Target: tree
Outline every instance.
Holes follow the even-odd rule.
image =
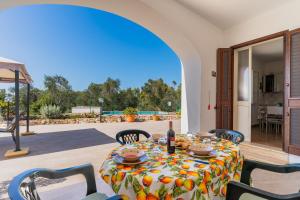
[[[5,101],[5,89],[1,89],[0,92],[0,118],[2,118],[5,114],[5,110],[7,106],[7,103]]]
[[[141,93],[139,101],[139,109],[144,110],[161,110],[160,104],[161,106],[161,101],[164,97],[167,92],[168,92],[169,88],[169,86],[161,79],[155,80],[149,79],[147,83],[145,83],[141,90]]]
[[[176,88],[177,83],[174,79],[172,82],[174,88]]]
[[[86,91],[87,93],[86,94],[88,97],[86,104],[86,105],[95,106],[99,106],[99,99],[101,95],[103,88],[103,84],[101,84],[91,83],[88,87],[87,91]]]
[[[141,110],[168,111],[175,111],[180,110],[181,90],[181,84],[177,85],[176,81],[172,81],[172,87],[167,84],[161,79],[154,80],[150,79],[140,88],[134,88],[120,89],[120,80],[109,78],[103,83],[91,83],[86,90],[80,91],[73,91],[71,86],[66,78],[58,75],[53,76],[45,76],[44,85],[46,89],[42,90],[34,87],[31,88],[30,97],[30,112],[33,114],[40,114],[41,107],[48,105],[55,105],[60,107],[62,112],[69,112],[72,106],[99,106],[99,99],[100,97],[104,99],[103,110],[123,110],[129,107],[137,108]],[[20,90],[20,110],[25,112],[27,101],[27,87],[21,85]],[[2,113],[7,111],[6,110],[4,99],[6,95],[5,90],[0,90],[0,107],[2,104]],[[14,95],[12,95],[11,112],[13,114]],[[10,93],[14,94],[14,88],[10,88]],[[168,106],[168,102],[172,102],[171,107]]]
[[[63,112],[70,110],[73,105],[74,105],[73,100],[74,94],[70,85],[67,79],[61,76],[57,75],[53,76],[49,76],[45,75],[44,81],[44,85],[46,89],[44,93],[43,94],[43,105],[55,105],[60,106]]]
[[[117,79],[108,78],[102,85],[102,89],[100,95],[104,100],[104,109],[107,110],[116,110],[119,108],[118,103],[119,105],[118,99],[119,101],[118,95],[119,97],[120,87],[120,81],[121,80]]]
[[[118,110],[124,110],[125,108],[130,107],[136,108],[138,107],[138,103],[140,94],[140,90],[137,88],[131,89],[133,88],[129,88],[125,90],[121,90],[118,96]]]

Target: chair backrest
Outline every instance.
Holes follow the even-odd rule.
[[[277,106],[267,106],[267,114],[270,115],[283,115],[283,107]]]
[[[146,138],[150,138],[151,136],[148,132],[141,130],[133,129],[129,129],[131,130],[125,130],[121,131],[116,134],[116,139],[120,144],[125,145],[123,144],[128,144],[133,143],[139,141],[140,137],[140,135],[144,135]]]
[[[74,175],[78,174],[82,174],[85,178],[87,183],[87,195],[97,192],[94,174],[94,170],[92,165],[88,164],[69,168],[60,170],[38,169],[34,169],[28,170],[14,177],[9,186],[8,191],[9,196],[11,200],[41,200],[37,192],[36,187],[35,181],[37,177],[43,177],[49,179],[54,179],[63,178]]]
[[[227,186],[226,200],[235,200],[250,199],[267,200],[265,199],[272,200],[300,200],[300,194],[299,192],[291,194],[276,194],[271,192],[265,191],[259,188],[251,187],[251,174],[254,169],[259,169],[277,173],[291,173],[300,171],[300,165],[299,163],[283,165],[277,165],[250,160],[244,159],[240,182],[230,181]]]
[[[210,130],[209,133],[214,133],[218,139],[219,138],[229,140],[236,144],[238,144],[244,141],[244,135],[240,132],[232,130],[224,129],[212,129],[214,130]]]

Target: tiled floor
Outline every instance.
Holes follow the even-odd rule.
[[[275,130],[271,130],[266,133],[265,130],[260,130],[258,126],[253,126],[251,130],[251,141],[254,143],[260,144],[281,149],[282,145],[282,133],[280,132],[276,133]]]

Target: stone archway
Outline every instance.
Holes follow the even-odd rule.
[[[182,112],[181,129],[182,133],[191,132],[197,132],[200,130],[201,102],[201,71],[202,65],[199,53],[197,48],[189,38],[185,36],[184,32],[182,32],[182,28],[177,26],[170,21],[160,10],[156,8],[150,3],[152,1],[136,0],[70,0],[11,0],[6,2],[0,3],[0,10],[7,9],[16,6],[38,4],[60,4],[82,6],[102,10],[121,16],[142,26],[155,34],[171,47],[181,60],[182,74],[182,101],[181,106]]]

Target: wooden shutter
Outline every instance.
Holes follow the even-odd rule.
[[[233,116],[232,107],[233,103],[232,99],[233,93],[233,77],[232,54],[232,50],[229,48],[221,48],[217,50],[217,85],[216,104],[217,102],[216,109],[216,126],[217,128],[221,128],[232,129],[233,123]]]
[[[284,149],[288,152],[294,154],[300,155],[300,29],[296,29],[298,30],[291,31],[287,34],[285,43],[286,59],[285,87],[285,124],[284,122],[285,134]]]

